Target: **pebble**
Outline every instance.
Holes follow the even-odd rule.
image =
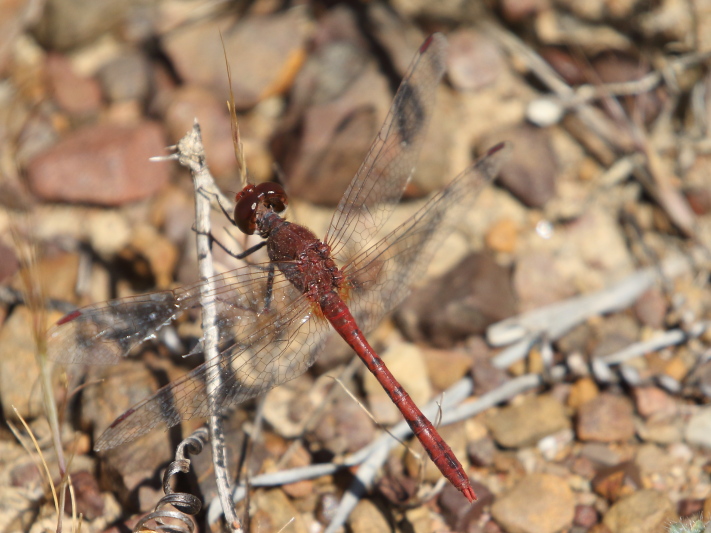
[[[598,466],[613,466],[622,461],[622,455],[618,450],[614,449],[609,445],[601,443],[592,442],[590,443],[584,443],[581,450],[581,457],[582,457],[591,461]]]
[[[454,87],[460,90],[478,90],[493,84],[497,79],[504,68],[503,54],[495,42],[479,32],[470,28],[465,28],[448,33],[447,74]]]
[[[421,479],[409,476],[405,471],[401,462],[396,458],[391,456],[383,473],[383,476],[378,479],[376,483],[378,491],[390,502],[399,506],[411,501],[415,498],[421,486]]]
[[[115,57],[101,67],[97,74],[98,79],[103,89],[103,93],[110,102],[118,102],[128,100],[143,102],[147,100],[151,91],[151,65],[145,56],[137,51],[131,51]]]
[[[88,213],[85,219],[85,227],[92,250],[100,256],[103,260],[108,261],[123,248],[127,245],[131,237],[131,230],[130,223],[124,212],[116,209],[95,209]]]
[[[643,324],[654,329],[659,329],[663,328],[668,306],[667,300],[664,296],[659,288],[653,287],[643,293],[634,304],[633,308],[638,320]]]
[[[492,517],[509,533],[554,533],[571,526],[575,514],[575,502],[572,491],[564,479],[550,474],[529,474],[520,481],[511,491],[496,499],[491,508]]]
[[[364,409],[349,396],[345,394],[339,394],[335,400],[330,403],[321,416],[320,422],[314,431],[314,435],[324,447],[337,455],[354,452],[365,446],[374,440],[376,429],[375,425]]]
[[[500,220],[490,227],[485,236],[485,240],[487,247],[496,252],[511,253],[515,251],[518,243],[518,234],[519,230],[516,222],[509,218],[505,218]]]
[[[613,466],[600,469],[592,480],[591,483],[593,490],[608,501],[613,502],[638,490],[643,486],[640,470],[634,462],[630,461],[626,461]]]
[[[40,279],[52,281],[44,284],[45,297],[68,301],[72,302],[76,300],[77,278],[80,266],[80,255],[77,253],[59,253],[55,255],[49,255],[41,259],[38,264],[37,274]],[[52,322],[62,317],[58,316],[52,320]]]
[[[495,456],[497,450],[494,441],[491,437],[486,437],[473,441],[467,441],[467,455],[470,461],[474,466],[481,467],[489,466],[493,465]]]
[[[179,31],[172,32],[162,40],[165,51],[181,79],[188,83],[210,88],[224,100],[229,93],[224,56],[229,58],[236,109],[241,110],[252,107],[264,99],[287,90],[305,58],[304,46],[311,26],[306,9],[294,8],[267,15],[245,18],[236,23],[223,17],[187,25]],[[222,33],[225,48],[223,52],[220,30],[227,27],[231,30]]]
[[[632,406],[628,398],[608,393],[603,393],[580,407],[578,413],[576,428],[578,439],[584,441],[612,442],[627,441],[634,436],[635,431]]]
[[[682,382],[691,369],[683,357],[680,356],[682,349],[664,365],[663,374],[678,382]]]
[[[178,142],[191,128],[196,117],[200,124],[203,142],[205,149],[205,156],[211,172],[216,177],[225,176],[235,171],[237,164],[231,132],[230,118],[223,99],[217,98],[211,91],[196,85],[184,85],[171,93],[164,111],[164,119],[171,143]],[[246,134],[240,127],[241,135]]]
[[[125,358],[116,365],[110,366],[91,366],[86,380],[93,385],[83,388],[81,414],[83,427],[94,427],[94,440],[121,414],[156,391],[159,386],[155,377],[143,362]],[[174,451],[171,433],[157,428],[145,435],[131,442],[106,451],[103,456],[104,475],[112,476],[120,500],[125,501],[133,491],[155,475],[155,465],[164,463],[172,459]],[[176,375],[173,370],[166,376],[169,380]]]
[[[513,276],[513,283],[515,292],[519,300],[519,307],[522,311],[536,309],[573,296],[576,291],[571,281],[561,270],[561,266],[556,260],[552,252],[544,250],[532,250],[518,255],[516,266]],[[565,343],[571,335],[585,330],[587,326],[579,326],[560,340],[559,343]],[[574,351],[566,348],[564,352]]]
[[[711,210],[711,190],[703,187],[688,187],[683,190],[684,196],[695,214],[701,216],[708,214]],[[708,164],[708,160],[704,159],[705,163]]]
[[[674,398],[658,387],[652,386],[646,386],[644,387],[636,387],[632,389],[632,394],[637,412],[644,418],[654,417],[655,419],[666,418],[676,415],[678,411],[678,407]]]
[[[497,388],[507,382],[511,378],[506,370],[497,367],[493,365],[490,357],[490,350],[484,341],[479,337],[472,337],[468,343],[468,351],[473,354],[474,362],[471,373],[474,384],[474,389],[477,395],[482,395]]]
[[[503,16],[508,22],[517,23],[533,18],[539,10],[547,8],[547,0],[501,0],[499,4]]]
[[[42,17],[34,30],[37,38],[44,46],[50,49],[69,50],[91,42],[102,34],[107,32],[124,18],[131,7],[131,2],[126,2],[122,0],[107,0],[99,2],[92,1],[58,0],[51,0],[42,11]]]
[[[46,151],[35,157],[28,165],[28,182],[33,192],[44,201],[81,202],[110,206],[116,206],[147,197],[158,191],[169,181],[171,167],[165,162],[149,162],[150,157],[164,154],[166,143],[161,125],[151,122],[144,122],[134,127],[102,124],[85,127],[75,131]]]
[[[452,531],[468,531],[470,527],[474,526],[478,520],[488,508],[494,500],[494,495],[488,488],[480,483],[473,482],[472,487],[476,494],[477,498],[474,503],[470,504],[462,494],[450,483],[446,484],[438,498],[438,503],[442,509],[445,519],[452,529]]]
[[[325,46],[311,57],[295,82],[292,105],[287,109],[287,116],[290,120],[282,132],[277,134],[273,144],[276,159],[289,177],[290,193],[297,197],[319,205],[336,205],[363,161],[385,117],[392,98],[386,80],[375,64],[359,49],[348,43],[336,42]]]
[[[711,407],[707,406],[697,408],[695,412],[686,423],[686,427],[684,433],[684,437],[687,443],[692,445],[699,446],[706,448],[711,448]]]
[[[372,501],[365,499],[361,499],[351,513],[348,522],[353,533],[368,533],[380,531],[387,531],[391,530],[389,520],[383,514],[383,512]]]
[[[73,497],[76,503],[76,512],[82,514],[84,518],[91,521],[103,515],[105,506],[105,502],[102,496],[97,479],[89,471],[83,470],[71,474],[71,482],[73,487],[74,493]],[[65,512],[70,516],[72,512],[72,503],[70,498],[67,498],[65,505]]]
[[[43,411],[40,386],[32,388],[31,384],[39,384],[39,370],[35,362],[36,346],[34,340],[33,321],[35,316],[26,306],[17,306],[14,311],[6,320],[0,330],[0,402],[5,420],[17,421],[17,416],[14,411],[13,406],[23,418],[30,419]]]
[[[438,347],[450,347],[452,343],[470,336],[482,334],[489,325],[513,315],[516,309],[516,300],[512,288],[510,270],[500,266],[490,255],[482,253],[474,253],[467,256],[456,266],[445,275],[431,281],[411,295],[401,307],[397,318],[405,328],[408,336],[417,340],[427,340]]]
[[[57,105],[65,111],[71,114],[84,115],[96,113],[100,110],[102,96],[100,87],[98,82],[92,78],[81,76],[74,71],[70,61],[64,55],[53,53],[47,54],[45,67],[50,88]]]
[[[637,434],[643,441],[663,444],[670,444],[680,442],[683,438],[683,430],[679,421],[670,421],[649,420],[645,421],[640,421],[637,425]]]
[[[594,380],[589,377],[584,377],[579,379],[572,385],[567,401],[568,406],[576,410],[580,408],[582,405],[595,398],[599,395],[599,389]]]
[[[557,167],[557,161],[547,131],[533,126],[525,125],[520,125],[505,131],[497,132],[496,139],[505,138],[516,147],[511,159],[502,168],[498,181],[524,204],[530,207],[543,207],[555,194]],[[493,144],[493,138],[481,144],[486,146]]]
[[[9,278],[17,272],[19,268],[19,262],[15,252],[14,248],[8,246],[1,242],[0,243],[0,283],[4,282],[5,280]]]
[[[628,496],[615,503],[605,514],[602,522],[610,529],[611,533],[653,533],[664,531],[666,526],[672,521],[677,519],[675,505],[663,494],[651,489],[644,489]]]
[[[576,505],[575,510],[575,514],[573,524],[584,528],[590,528],[597,523],[599,519],[598,514],[593,505]]]
[[[494,438],[500,446],[508,448],[521,448],[534,445],[544,437],[570,427],[570,422],[561,403],[549,395],[527,397],[520,405],[505,407],[487,417],[487,423]]]
[[[302,515],[298,513],[291,501],[280,488],[266,490],[259,490],[251,497],[250,510],[254,507],[255,511],[250,524],[252,529],[261,533],[277,533],[283,530],[296,533],[308,533],[309,529]]]
[[[427,368],[428,375],[431,383],[436,390],[443,391],[451,386],[464,376],[472,367],[474,360],[472,356],[459,350],[449,350],[423,349],[422,352]]]
[[[679,516],[683,518],[688,517],[698,517],[702,514],[704,506],[704,499],[694,499],[684,498],[678,502],[677,508]]]

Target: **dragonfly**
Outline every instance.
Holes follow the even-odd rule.
[[[405,298],[412,283],[421,277],[439,242],[460,220],[479,192],[496,176],[511,148],[505,143],[497,145],[431,198],[414,215],[389,233],[383,229],[412,174],[433,112],[436,91],[445,70],[446,37],[434,33],[420,46],[400,85],[383,126],[336,209],[324,240],[320,240],[308,228],[282,218],[288,200],[283,188],[275,183],[248,184],[237,195],[233,221],[243,233],[260,235],[270,261],[248,264],[210,279],[212,286],[207,295],[216,308],[220,353],[122,414],[94,443],[97,451],[127,443],[158,426],[169,428],[187,419],[224,413],[237,404],[257,396],[304,373],[314,363],[331,329],[339,333],[379,381],[441,473],[471,502],[477,499],[465,471],[455,454],[388,369],[364,335]],[[201,307],[201,282],[189,286],[93,304],[66,315],[49,331],[50,357],[64,364],[111,364],[130,354],[183,313]],[[218,374],[222,379],[212,401],[206,397],[206,376]]]

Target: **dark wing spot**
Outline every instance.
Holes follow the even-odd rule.
[[[399,110],[395,118],[398,131],[403,142],[410,144],[425,126],[425,113],[420,101],[416,88],[407,82],[403,81],[395,97],[395,107]]]

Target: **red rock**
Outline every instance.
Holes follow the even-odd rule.
[[[647,387],[637,387],[632,390],[637,412],[642,416],[646,418],[653,416],[664,418],[670,417],[676,414],[677,410],[677,405],[674,399],[668,394],[660,388],[653,386]]]
[[[162,129],[157,123],[145,122],[133,127],[104,124],[89,126],[76,131],[49,149],[35,157],[28,166],[28,182],[32,191],[41,198],[49,201],[82,202],[110,206],[115,206],[147,197],[159,190],[169,181],[169,164],[148,161],[150,157],[164,154],[166,143]]]
[[[574,525],[586,528],[590,528],[598,522],[598,514],[594,507],[590,505],[582,505],[578,504],[575,509],[575,514],[573,522]]]
[[[635,433],[631,402],[627,398],[607,393],[603,393],[592,400],[582,405],[578,412],[577,429],[578,438],[583,441],[613,442],[620,441],[626,441],[633,437]]]
[[[74,488],[74,494],[77,513],[81,513],[86,519],[90,520],[102,516],[104,509],[104,503],[98,483],[95,477],[89,471],[84,470],[71,474],[71,481]],[[65,503],[65,512],[71,515],[72,509],[72,502],[68,497]]]
[[[677,511],[680,517],[698,517],[701,513],[703,509],[704,505],[704,499],[694,499],[684,498],[678,502],[677,507]]]
[[[48,54],[45,66],[49,84],[57,104],[68,113],[78,114],[97,113],[101,106],[101,92],[98,82],[91,78],[82,77],[75,73],[69,61],[65,56],[58,54]]]
[[[585,65],[579,60],[566,51],[559,48],[551,47],[545,47],[540,52],[541,55],[551,67],[553,67],[560,76],[570,85],[579,85],[587,81],[584,70]]]
[[[684,195],[694,213],[700,216],[707,214],[711,211],[711,192],[709,189],[702,187],[693,187],[693,186],[684,190]]]

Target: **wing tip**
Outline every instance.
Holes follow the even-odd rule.
[[[431,47],[433,43],[436,43],[442,45],[446,44],[446,37],[441,33],[437,32],[428,36],[422,44],[419,49],[419,53],[423,54]]]

